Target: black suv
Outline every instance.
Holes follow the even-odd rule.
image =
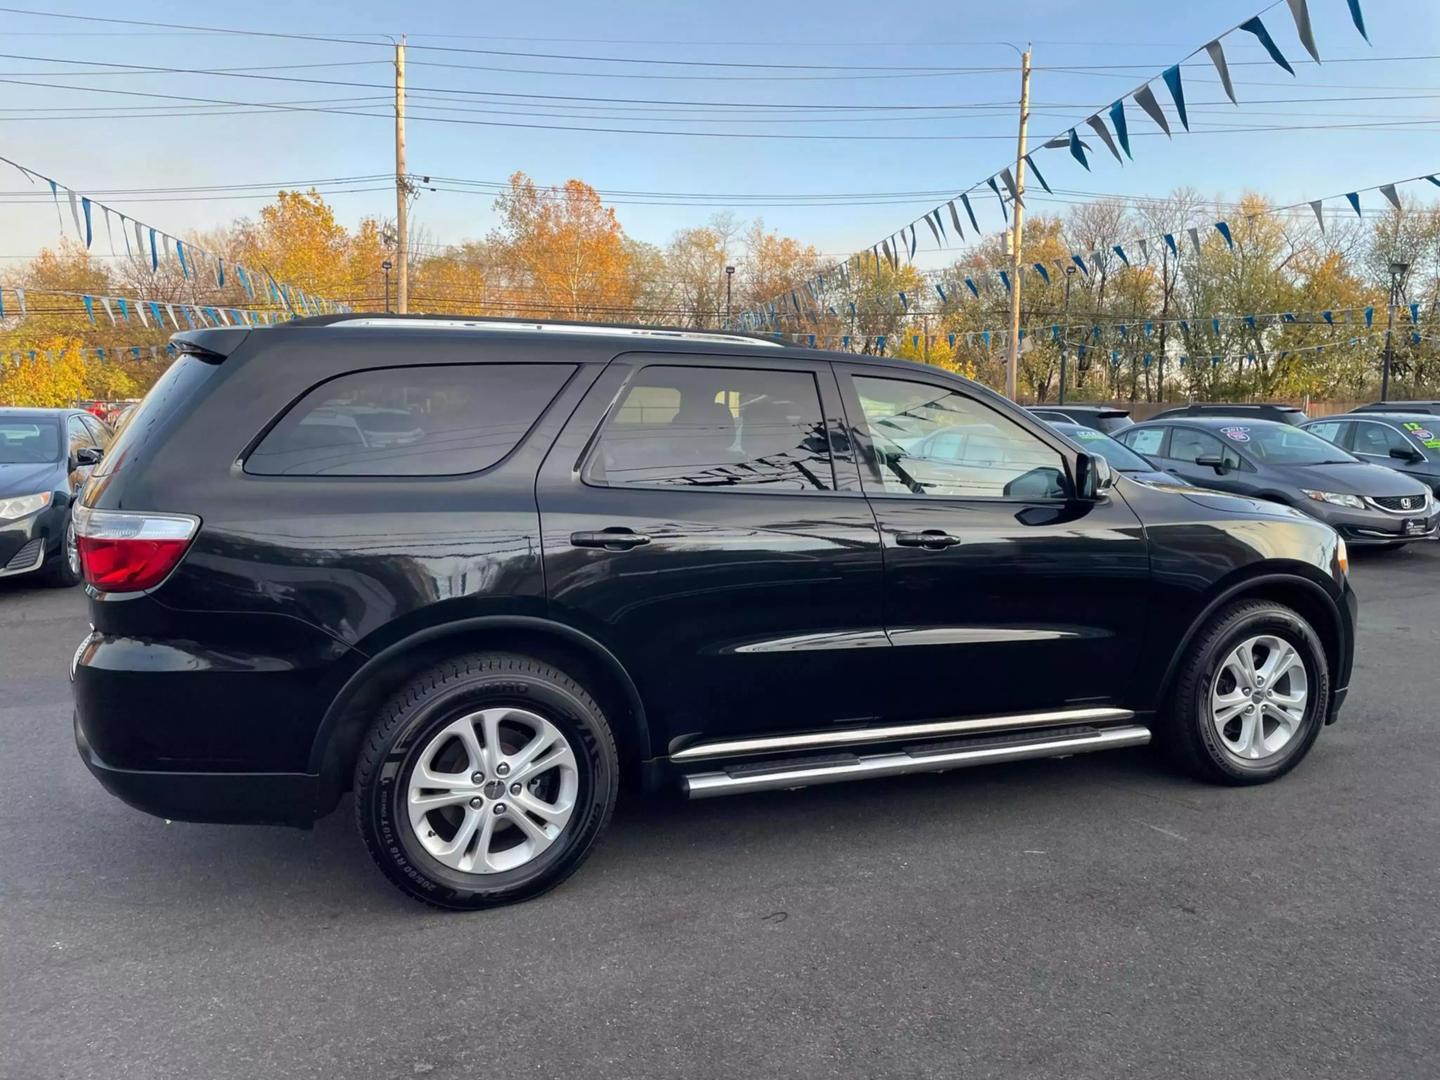
[[[1029,408],[1030,413],[1048,422],[1070,423],[1093,429],[1112,436],[1134,423],[1128,411],[1118,407],[1095,405],[1036,405]]]
[[[93,626],[72,660],[78,751],[102,785],[140,809],[177,820],[309,824],[351,790],[360,831],[379,867],[405,891],[443,907],[476,908],[534,896],[570,874],[589,853],[611,814],[622,779],[702,797],[1103,750],[1159,740],[1193,771],[1217,783],[1261,783],[1295,766],[1340,707],[1350,677],[1354,618],[1344,543],[1330,527],[1288,509],[1210,492],[1177,492],[1129,482],[996,393],[932,367],[796,349],[742,336],[607,327],[374,316],[321,316],[274,328],[193,330],[174,337],[180,354],[87,484],[75,516]]]
[[[1146,419],[1151,420],[1211,417],[1225,417],[1244,420],[1257,419],[1296,425],[1304,424],[1308,415],[1301,409],[1291,405],[1271,403],[1192,403],[1187,405],[1168,409],[1154,413]]]

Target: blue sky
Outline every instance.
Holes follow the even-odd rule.
[[[943,200],[896,193],[964,190],[1014,158],[1015,53],[1001,42],[1034,42],[1032,145],[1071,126],[1255,11],[1259,1],[1019,0],[1004,4],[885,5],[839,0],[826,4],[552,1],[543,5],[428,4],[409,9],[362,0],[343,5],[178,5],[141,2],[120,6],[70,2],[37,11],[354,38],[409,34],[410,170],[416,174],[493,183],[518,169],[547,184],[577,176],[603,190],[761,196],[732,208],[838,255],[870,244]],[[128,92],[121,94],[0,82],[0,152],[82,190],[277,183],[384,174],[394,169],[390,120],[303,110],[198,116],[135,116],[137,108],[184,111],[197,105],[149,94],[383,112],[391,76],[386,49],[364,45],[186,32],[7,13],[0,79]],[[1230,107],[1203,52],[1183,69],[1194,132],[1167,140],[1133,105],[1129,111],[1136,160],[1122,169],[1096,144],[1088,175],[1061,150],[1036,157],[1052,187],[1075,193],[1162,194],[1180,183],[1225,200],[1254,189],[1288,203],[1440,170],[1440,59],[1396,60],[1440,54],[1440,6],[1420,0],[1363,0],[1373,48],[1355,33],[1343,0],[1309,0],[1323,65],[1297,64],[1295,79],[1273,65],[1247,33],[1224,39],[1242,107]],[[103,200],[171,233],[212,226],[254,211],[264,199],[118,194]],[[426,191],[412,213],[438,242],[482,237],[493,222],[490,193]],[[656,243],[716,212],[687,196],[616,196],[611,200],[628,233]],[[34,253],[58,235],[50,206],[2,204],[6,258]],[[851,136],[845,139],[762,139],[540,130],[515,124]],[[381,189],[329,194],[344,221],[393,213],[393,198]],[[1263,18],[1291,60],[1306,59],[1284,3]],[[776,67],[702,67],[439,50],[463,49]],[[762,205],[786,196],[879,193],[863,205]],[[80,63],[181,68],[249,68],[230,76],[169,72],[121,74]],[[1390,124],[1415,119],[1414,126],[1206,132],[1207,128]],[[22,191],[25,181],[9,172],[0,190]],[[1064,208],[1035,193],[1032,210]],[[351,181],[350,188],[382,188],[382,181]]]

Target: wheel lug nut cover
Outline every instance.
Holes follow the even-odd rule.
[[[481,798],[475,797],[470,800],[470,805],[472,808],[479,809],[482,804]]]
[[[477,784],[483,783],[485,778],[483,772],[476,771],[471,775],[472,783]]]
[[[494,808],[494,814],[501,815],[506,812],[506,805],[503,803],[497,803]]]
[[[497,765],[496,769],[497,775],[506,776],[510,771],[510,766],[503,762]]]
[[[511,784],[510,791],[512,795],[518,795],[521,791],[521,786],[518,782]]]

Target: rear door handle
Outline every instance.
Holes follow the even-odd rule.
[[[601,531],[591,532],[576,532],[571,534],[570,543],[577,547],[599,548],[614,551],[623,551],[651,543],[651,536],[635,533],[627,528],[616,527]]]
[[[898,533],[894,539],[898,546],[917,547],[933,550],[941,550],[961,543],[960,538],[938,530],[933,529],[920,532],[906,532]]]

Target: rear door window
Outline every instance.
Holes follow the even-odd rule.
[[[1115,436],[1131,449],[1138,453],[1149,456],[1163,456],[1161,453],[1167,431],[1165,427],[1130,429]]]
[[[245,472],[258,475],[317,476],[436,476],[477,472],[497,464],[517,446],[574,371],[573,365],[527,363],[419,366],[367,370],[341,376],[316,386],[290,408],[246,459]]]
[[[656,365],[640,370],[606,423],[585,475],[589,483],[663,488],[766,489],[796,492],[834,491],[835,485],[831,453],[815,377],[807,372],[709,366]]]
[[[1339,421],[1324,421],[1310,424],[1304,430],[1338,446],[1344,446],[1345,424]]]

